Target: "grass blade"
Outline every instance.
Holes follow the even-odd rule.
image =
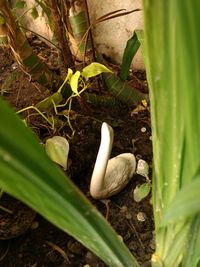
[[[175,222],[178,220],[185,219],[186,217],[190,217],[194,215],[196,215],[196,213],[200,212],[200,198],[199,194],[200,190],[200,177],[199,175],[196,179],[179,191],[175,197],[175,198],[171,203],[165,214],[163,222],[164,225],[166,225],[170,222]]]
[[[199,229],[200,221],[200,215],[196,216],[195,216],[191,225],[189,239],[187,244],[185,256],[183,260],[184,265],[182,266],[187,267],[195,266],[199,267],[200,259],[200,227]]]
[[[183,188],[189,186],[199,169],[200,125],[200,95],[199,91],[200,85],[200,77],[199,73],[200,65],[200,52],[199,48],[200,44],[200,32],[198,26],[200,22],[200,2],[196,0],[191,3],[187,0],[179,1],[170,0],[168,1],[144,0],[145,29],[144,33],[145,37],[145,56],[148,80],[150,87],[150,96],[152,120],[154,161],[153,192],[153,199],[156,235],[156,241],[157,245],[155,255],[157,262],[154,262],[153,266],[160,264],[163,266],[182,266],[183,255],[187,253],[185,244],[188,242],[193,218],[186,218],[171,225],[171,224],[162,227],[164,213],[168,207],[173,205],[174,198],[179,191]],[[182,250],[172,250],[173,244],[176,243],[176,237],[181,235],[185,237],[181,240]],[[181,225],[185,223],[188,226],[183,229]],[[189,207],[185,206],[185,215]],[[173,262],[173,265],[168,265],[167,262]]]

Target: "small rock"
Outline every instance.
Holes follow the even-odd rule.
[[[147,217],[145,213],[143,212],[139,212],[137,215],[137,220],[143,222],[145,221]]]
[[[147,129],[144,127],[142,127],[141,130],[142,133],[145,133]]]

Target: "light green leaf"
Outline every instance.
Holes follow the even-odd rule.
[[[58,90],[58,92],[61,92],[62,89],[66,83],[66,82],[70,81],[73,74],[73,73],[72,69],[68,68],[68,72],[66,77],[64,81]]]
[[[137,262],[124,244],[119,238],[111,227],[80,191],[72,182],[49,158],[42,147],[39,142],[33,134],[5,103],[0,97],[0,114],[4,114],[0,118],[0,188],[22,201],[31,207],[52,223],[75,238],[96,254],[109,266],[115,267],[119,266],[128,267],[139,267]]]
[[[83,68],[82,72],[82,76],[85,78],[88,78],[93,77],[102,73],[108,72],[112,73],[112,71],[107,68],[107,67],[102,64],[97,62],[94,62],[92,63],[84,68]]]
[[[75,74],[72,75],[70,81],[70,85],[73,92],[77,95],[79,95],[78,88],[80,75],[80,71],[76,71]]]
[[[147,183],[143,183],[143,184],[136,187],[134,191],[133,196],[135,201],[138,202],[142,201],[145,197],[147,197],[150,192],[151,188],[151,187],[150,183],[146,182]]]
[[[69,144],[67,140],[63,137],[59,136],[55,136],[51,138],[49,138],[47,139],[45,145],[45,150],[48,155],[51,159],[52,160],[63,167],[65,171],[67,169],[67,165],[69,149]]]
[[[38,12],[36,7],[33,7],[31,11],[31,14],[34,19],[37,19],[39,16]]]
[[[179,191],[176,195],[174,199],[171,203],[169,207],[166,211],[163,222],[164,225],[166,225],[170,222],[175,222],[178,220],[184,219],[190,216],[192,216],[199,212],[200,212],[200,176],[199,176],[195,179],[189,184]]]

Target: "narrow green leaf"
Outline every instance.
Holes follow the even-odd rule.
[[[135,259],[107,222],[72,182],[48,157],[36,138],[32,133],[5,103],[0,97],[0,114],[4,114],[0,118],[0,188],[27,204],[58,227],[71,235],[100,257],[108,266],[117,267],[139,267]]]
[[[68,72],[66,77],[64,81],[58,90],[58,92],[62,92],[62,90],[66,83],[71,80],[71,78],[73,74],[73,73],[72,69],[68,68]]]
[[[183,260],[183,266],[186,267],[190,267],[192,266],[199,267],[200,261],[200,226],[199,228],[200,222],[200,214],[196,215],[198,216],[194,216],[190,229],[190,232],[187,244],[186,243],[186,247],[185,254]]]
[[[138,50],[140,46],[140,42],[139,41],[136,33],[134,32],[132,37],[128,40],[124,51],[123,56],[120,73],[120,77],[123,81],[127,80],[129,73],[129,69],[130,69],[133,58]]]
[[[78,89],[80,74],[81,76],[80,71],[76,71],[75,74],[72,75],[70,81],[70,85],[73,92],[77,95],[79,95]]]
[[[82,71],[82,75],[84,78],[88,78],[93,77],[102,73],[106,73],[107,72],[112,73],[112,71],[107,68],[107,67],[102,64],[97,62],[94,62],[92,63],[84,68],[83,69]]]
[[[171,203],[169,207],[166,211],[163,222],[165,226],[166,225],[170,222],[175,222],[178,220],[185,219],[190,216],[194,215],[200,211],[200,175],[189,184],[180,190],[176,195],[174,199]]]
[[[186,245],[189,241],[189,237],[192,232],[191,227],[193,220],[192,214],[198,213],[197,200],[199,194],[191,183],[196,174],[199,169],[200,127],[200,78],[199,74],[200,66],[200,33],[199,29],[200,17],[200,1],[175,0],[162,0],[158,1],[154,0],[144,0],[144,19],[145,39],[144,43],[145,61],[150,92],[152,127],[152,134],[154,161],[154,170],[152,187],[156,241],[157,243],[155,255],[157,255],[162,266],[185,266],[183,263],[183,255],[188,253]],[[179,249],[173,249],[177,236],[181,237],[178,245]],[[165,214],[168,207],[171,207],[170,213]],[[173,224],[167,223],[168,219],[173,219]],[[184,223],[186,230],[181,230]],[[192,197],[191,193],[194,188],[194,192]],[[199,182],[195,181],[197,187]],[[162,220],[165,215],[165,221]],[[196,266],[192,264],[189,266]]]

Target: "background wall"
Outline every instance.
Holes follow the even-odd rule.
[[[127,41],[133,34],[134,29],[143,29],[143,15],[142,11],[138,11],[131,14],[122,17],[118,17],[114,19],[102,22],[98,24],[93,27],[93,35],[96,47],[100,53],[103,53],[110,57],[113,61],[120,64],[122,59],[123,52]],[[128,0],[124,1],[114,0],[87,0],[90,14],[90,19],[92,23],[101,16],[113,11],[120,9],[125,9],[128,11],[138,8],[142,8],[142,0]],[[35,21],[29,12],[27,12],[24,18],[24,23],[26,27],[36,32],[50,40],[52,39],[52,33],[48,25],[47,20],[42,14],[42,10],[39,17]],[[144,65],[140,49],[134,58],[134,62],[132,64],[132,68],[137,69],[144,69]],[[27,0],[27,5],[26,10],[34,6],[35,0]]]
[[[104,53],[109,56],[118,63],[120,63],[122,58],[123,52],[127,41],[133,34],[134,29],[143,29],[143,15],[142,11],[138,11],[128,15],[103,22],[96,25],[93,30],[93,34],[95,41],[97,47],[99,52]],[[124,1],[114,0],[88,0],[89,11],[90,11],[91,22],[95,21],[99,17],[113,11],[124,8],[128,11],[138,8],[142,8],[142,0],[128,0]],[[141,50],[139,50],[134,59],[133,67],[137,69],[144,69],[144,64],[142,59]]]

